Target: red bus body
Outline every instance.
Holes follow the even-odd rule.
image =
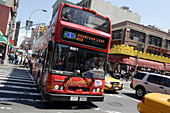
[[[109,52],[111,36],[111,22],[108,18],[101,15],[93,11],[81,7],[68,4],[61,3],[57,10],[58,14],[55,18],[55,15],[50,25],[44,34],[44,35],[37,39],[34,45],[34,52],[36,51],[40,53],[43,49],[45,51],[45,55],[41,56],[43,60],[43,65],[41,60],[37,60],[41,57],[39,55],[35,55],[32,61],[31,71],[36,82],[40,90],[43,99],[50,101],[103,101],[104,97],[103,94],[105,81],[103,76],[99,77],[100,78],[95,78],[96,74],[93,72],[101,72],[105,74],[106,69],[103,71],[98,70],[93,70],[89,75],[91,77],[86,77],[88,74],[84,71],[85,74],[67,75],[64,74],[66,69],[60,72],[59,69],[55,69],[54,63],[60,58],[56,57],[63,57],[59,59],[63,59],[67,62],[71,62],[67,64],[67,69],[71,71],[72,66],[68,66],[73,64],[71,60],[79,59],[77,60],[85,59],[85,57],[79,58],[69,55],[70,54],[74,53],[78,55],[78,56],[82,54],[75,52],[82,50],[81,52],[86,56],[88,56],[83,52],[85,51],[89,52],[89,55],[96,54],[96,61],[104,63],[103,67],[106,68],[106,64],[108,52]],[[62,20],[60,20],[63,7],[69,7],[84,11],[89,12],[107,20],[110,22],[109,27],[109,33],[104,32],[100,30],[93,29],[88,27]],[[66,31],[73,31],[73,33],[77,33],[77,36],[80,35],[80,42],[73,42],[61,38],[68,32]],[[103,42],[107,41],[106,46],[98,44],[99,48],[94,46],[89,40],[96,39],[93,37],[98,37],[97,42]],[[49,41],[55,42],[55,49],[50,52],[49,45]],[[55,53],[59,48],[64,52],[60,54],[68,54],[64,56]],[[88,38],[86,43],[90,43],[90,46],[85,44],[80,44],[83,39]],[[103,38],[107,40],[100,40],[100,37],[105,37]],[[86,34],[82,36],[81,34]],[[65,47],[68,48],[61,49]],[[94,76],[94,81],[92,80]],[[64,50],[69,49],[70,50]],[[82,66],[77,66],[80,67]],[[81,67],[80,70],[81,72]]]

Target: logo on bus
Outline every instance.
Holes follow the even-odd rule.
[[[65,31],[65,36],[63,37],[66,37],[70,39],[76,39],[76,33],[72,33],[72,32]]]

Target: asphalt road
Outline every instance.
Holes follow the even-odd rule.
[[[29,74],[29,70],[22,68],[7,66],[0,65],[0,113],[138,113],[137,108],[137,103],[141,101],[135,97],[135,91],[131,89],[130,90],[129,84],[130,82],[123,81],[124,87],[125,88],[121,91],[115,92],[111,92],[107,91],[104,93],[105,97],[104,102],[91,102],[93,103],[85,102],[56,102],[52,104],[47,102],[45,102],[42,100],[34,82],[31,75]]]

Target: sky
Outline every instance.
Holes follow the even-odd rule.
[[[109,2],[113,5],[118,7],[125,6],[129,7],[132,12],[135,13],[136,13],[141,16],[141,24],[146,25],[154,25],[166,30],[170,29],[170,0],[105,0],[103,1]],[[31,19],[29,20],[33,21],[34,24],[43,23],[49,24],[52,14],[52,7],[56,0],[20,0],[19,8],[18,9],[17,14],[16,21],[21,21],[21,27],[24,26],[25,26],[26,22],[30,16],[31,15]],[[19,46],[22,41],[23,40],[26,32],[25,29],[21,29],[23,30],[20,30],[18,45]],[[80,2],[82,0],[68,0],[74,3]],[[46,12],[44,12],[40,10],[36,11],[38,9],[44,9],[48,11]],[[30,30],[28,33],[28,37],[30,37]],[[36,12],[32,13],[34,10]],[[96,2],[99,0],[95,0]]]

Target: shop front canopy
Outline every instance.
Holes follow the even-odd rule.
[[[4,36],[3,35],[1,31],[0,32],[0,43],[4,43],[7,44],[8,38]],[[10,47],[12,47],[12,45],[10,41],[9,42]]]
[[[170,64],[165,64],[165,66],[164,67],[164,63],[157,62],[144,59],[138,59],[138,65],[139,67],[150,68],[160,70],[165,71],[165,67],[166,65],[166,69],[167,71],[170,70]],[[118,63],[125,64],[129,65],[136,66],[136,58],[123,55],[109,55],[108,61],[114,63]]]

